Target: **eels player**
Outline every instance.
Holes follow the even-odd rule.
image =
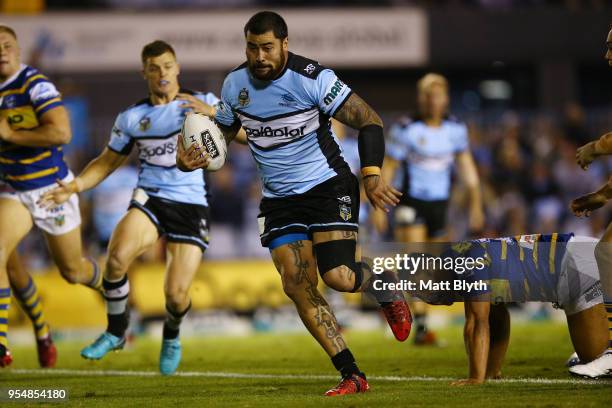
[[[384,142],[382,122],[378,114],[331,71],[315,61],[289,52],[287,26],[281,15],[267,11],[253,15],[244,27],[247,61],[229,74],[223,83],[222,98],[215,119],[229,141],[242,125],[246,133],[249,147],[257,164],[263,187],[259,220],[261,244],[269,249],[275,265],[280,274],[285,293],[293,301],[304,324],[328,355],[342,378],[338,386],[326,392],[328,396],[366,392],[370,387],[345,342],[331,308],[317,288],[317,267],[323,281],[333,289],[346,292],[362,291],[371,283],[372,272],[356,258],[359,203],[359,184],[343,157],[337,140],[330,126],[331,117],[359,131],[359,148],[362,175],[367,196],[376,208],[397,204],[399,193],[381,179],[380,173],[384,156]],[[398,291],[378,300],[396,337],[402,342],[409,336],[411,320],[403,295]],[[178,167],[188,170],[207,165],[180,154],[177,159]]]
[[[131,151],[136,147],[141,166],[138,183],[127,213],[115,228],[109,244],[103,284],[107,308],[108,325],[106,331],[80,352],[85,359],[100,360],[110,351],[124,348],[128,319],[127,301],[130,288],[127,273],[130,265],[138,256],[151,247],[164,235],[167,241],[167,267],[164,284],[166,314],[159,364],[161,374],[168,375],[175,373],[181,359],[181,345],[179,339],[179,329],[181,322],[191,307],[191,301],[188,292],[209,241],[209,214],[206,188],[202,170],[186,175],[176,168],[175,159],[178,137],[186,112],[193,109],[213,117],[218,99],[211,93],[197,93],[180,88],[178,80],[180,69],[175,52],[169,43],[158,40],[144,46],[141,55],[144,78],[148,84],[149,96],[120,113],[112,130],[109,144],[100,155],[88,164],[78,177],[43,196],[44,203],[51,206],[62,203],[79,193],[95,187],[126,161]]]
[[[71,140],[71,131],[67,112],[62,103],[60,94],[52,83],[42,74],[32,67],[20,63],[20,50],[14,30],[6,26],[0,26],[0,172],[7,185],[0,193],[0,366],[5,365],[8,359],[6,332],[10,294],[7,266],[9,258],[19,243],[34,225],[42,230],[53,259],[64,279],[71,283],[80,283],[96,289],[100,288],[101,276],[94,261],[83,258],[80,228],[81,219],[77,196],[53,209],[40,208],[36,203],[45,192],[55,187],[56,180],[70,181],[74,178],[63,159],[62,146]],[[39,296],[36,286],[24,268],[14,268],[16,275],[10,276],[17,297],[22,304],[32,304]],[[31,320],[37,323],[36,308],[25,309]]]
[[[604,300],[609,326],[609,340],[608,349],[597,359],[587,364],[582,364],[569,368],[573,374],[593,378],[597,378],[612,375],[612,222],[607,228],[597,248],[596,255],[597,260],[600,265],[601,277],[604,295]],[[578,216],[589,216],[591,212],[605,205],[612,196],[612,176],[607,183],[597,191],[578,198],[572,201],[571,206],[572,211]],[[612,154],[612,131],[603,135],[596,141],[591,142],[579,148],[576,155],[577,162],[584,170],[598,157]],[[606,40],[606,49],[605,58],[610,66],[612,66],[612,30],[609,30]]]
[[[394,213],[395,228],[394,235],[395,240],[408,243],[439,242],[449,239],[447,228],[447,212],[451,189],[451,175],[454,165],[459,179],[468,191],[469,201],[469,228],[471,232],[478,232],[484,227],[484,217],[479,178],[469,146],[468,130],[465,124],[449,116],[449,85],[447,79],[440,74],[428,73],[417,82],[417,91],[419,116],[413,120],[407,120],[392,126],[389,132],[390,142],[387,147],[387,154],[383,176],[390,183],[399,169],[402,174],[403,194],[399,204]],[[434,333],[427,329],[426,320],[427,306],[417,301],[411,305],[414,314],[415,332],[414,341],[416,345],[436,344]],[[372,217],[378,231],[385,232],[387,228],[387,215],[380,211],[374,211]]]
[[[544,301],[553,302],[565,311],[571,339],[575,350],[581,361],[587,362],[596,360],[607,347],[608,339],[607,323],[595,250],[598,240],[594,238],[555,233],[466,241],[455,245],[442,255],[471,261],[485,267],[475,267],[466,271],[450,270],[435,277],[441,280],[462,280],[469,283],[484,282],[486,287],[471,291],[461,290],[454,292],[452,300],[464,301],[465,317],[464,337],[469,363],[469,378],[454,382],[453,385],[481,384],[487,379],[500,378],[503,361],[509,344],[510,328],[510,319],[505,302]]]

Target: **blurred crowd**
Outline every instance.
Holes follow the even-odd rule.
[[[589,110],[588,116],[578,104],[568,104],[563,114],[554,115],[536,111],[523,112],[505,111],[468,113],[458,116],[468,124],[471,148],[479,170],[486,213],[486,227],[481,236],[494,237],[529,233],[568,232],[599,237],[612,216],[611,210],[596,211],[589,219],[577,219],[569,212],[568,205],[571,199],[595,189],[605,181],[612,167],[612,161],[597,161],[586,171],[581,170],[575,163],[576,148],[612,128],[612,117],[608,111]],[[257,218],[261,190],[254,162],[246,146],[231,144],[228,163],[219,171],[207,174],[212,218],[211,245],[206,257],[216,259],[268,257],[268,252],[259,244]],[[85,236],[91,253],[103,254],[113,228],[127,208],[138,174],[135,156],[133,161],[112,175],[93,191],[81,197]],[[451,199],[449,224],[451,240],[468,238],[465,210],[467,199],[465,190],[456,182]],[[67,159],[72,169],[78,172],[98,151],[85,149],[86,125],[75,122],[74,126],[75,140],[66,150]],[[39,268],[48,264],[44,243],[37,232],[32,232],[21,248],[27,250],[30,267]],[[355,132],[339,128],[337,132],[347,160],[354,170],[358,171],[359,162]],[[380,236],[374,230],[368,218],[369,205],[365,201],[362,205],[362,237],[369,240],[391,240],[390,236]],[[87,108],[66,97],[68,109],[82,113]],[[388,125],[399,118],[399,113],[382,113]],[[160,250],[149,255],[155,260],[164,252]],[[100,148],[104,141],[95,141]]]
[[[286,7],[311,7],[315,6],[324,7],[348,6],[365,7],[410,6],[429,7],[473,7],[496,10],[523,7],[536,7],[541,6],[564,7],[572,10],[601,9],[609,6],[609,2],[605,0],[307,0],[178,0],[169,1],[165,0],[82,0],[77,2],[69,0],[44,0],[45,9],[54,10],[124,9],[183,9],[204,7],[209,8],[227,8],[248,6],[253,7],[279,6]],[[33,1],[40,4],[39,0]]]

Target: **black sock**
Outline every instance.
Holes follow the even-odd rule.
[[[426,315],[422,313],[418,313],[414,315],[414,320],[415,328],[417,332],[425,332],[427,331],[426,322]]]
[[[129,291],[129,282],[126,274],[119,281],[110,281],[106,279],[103,279],[103,292],[106,302],[108,325],[106,331],[117,337],[123,337],[128,326],[129,322],[129,316],[127,306]]]
[[[334,366],[341,374],[342,378],[346,378],[351,376],[355,374],[363,376],[356,364],[354,357],[349,349],[345,349],[340,352],[331,358],[332,362]]]
[[[175,339],[179,336],[180,328],[181,323],[183,318],[191,308],[191,300],[189,304],[184,311],[180,312],[175,311],[166,304],[166,319],[164,323],[163,330],[163,339]]]
[[[129,319],[127,311],[121,314],[107,314],[108,322],[107,329],[106,331],[113,335],[117,337],[123,337],[127,329],[129,321]]]

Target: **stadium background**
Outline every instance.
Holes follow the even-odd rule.
[[[1,0],[2,22],[16,28],[24,61],[41,69],[57,84],[72,115],[73,141],[65,150],[71,168],[77,172],[104,147],[117,112],[146,96],[146,85],[140,76],[139,52],[144,43],[159,37],[174,44],[182,67],[181,86],[219,94],[224,74],[243,60],[242,26],[255,9],[274,8],[288,19],[291,51],[315,58],[332,69],[379,112],[387,125],[415,111],[415,81],[428,71],[440,72],[451,80],[451,112],[469,124],[471,148],[478,164],[486,207],[487,225],[484,235],[496,236],[535,232],[571,231],[599,237],[612,214],[610,210],[597,212],[587,221],[575,219],[567,210],[569,200],[602,184],[612,165],[598,162],[585,175],[574,163],[575,148],[612,128],[612,80],[603,56],[605,36],[612,17],[612,7],[605,1],[482,0],[466,1],[302,1],[128,0],[84,1]],[[229,164],[211,176],[212,244],[192,289],[194,309],[184,334],[237,333],[273,330],[303,330],[286,297],[266,251],[259,246],[256,217],[260,191],[253,161],[245,147],[232,146]],[[20,247],[24,259],[37,280],[50,323],[60,337],[104,326],[103,300],[86,290],[65,284],[52,266],[40,234],[33,231]],[[97,191],[82,195],[86,244],[90,252],[103,258],[109,215],[123,210],[131,189],[125,183],[137,174],[132,166]],[[163,314],[163,252],[159,249],[145,255],[131,272],[133,304],[146,323]],[[364,328],[383,327],[376,315],[361,312],[360,297],[333,295],[332,300],[341,323]],[[454,240],[467,236],[461,190],[453,193],[451,230]],[[29,328],[18,307],[12,307],[10,335],[30,339]],[[435,309],[433,320],[441,324],[460,321],[460,307]],[[536,306],[523,312],[527,318],[546,316],[549,311]],[[368,240],[384,239],[376,235],[366,221],[361,235]],[[349,152],[356,136],[348,131],[344,139]],[[156,323],[142,327],[160,330]]]

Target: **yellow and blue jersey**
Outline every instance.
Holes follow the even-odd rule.
[[[480,281],[487,281],[487,290],[464,294],[468,297],[489,293],[491,300],[496,300],[504,302],[549,301],[556,298],[557,285],[562,271],[561,265],[569,240],[573,237],[572,233],[567,234],[556,233],[552,234],[539,234],[489,239],[470,240],[454,245],[451,250],[453,257],[484,258],[486,266],[480,270],[474,269],[466,274],[465,280],[469,282]]]
[[[0,115],[7,119],[12,129],[17,130],[29,130],[40,126],[40,119],[42,115],[50,110],[62,105],[61,95],[47,77],[34,68],[22,64],[19,71],[12,77],[0,85]],[[11,143],[0,142],[0,172],[3,176],[4,180],[16,190],[22,191],[35,189],[47,186],[54,183],[56,179],[63,179],[68,173],[68,169],[63,159],[62,146],[38,147],[29,147]]]

